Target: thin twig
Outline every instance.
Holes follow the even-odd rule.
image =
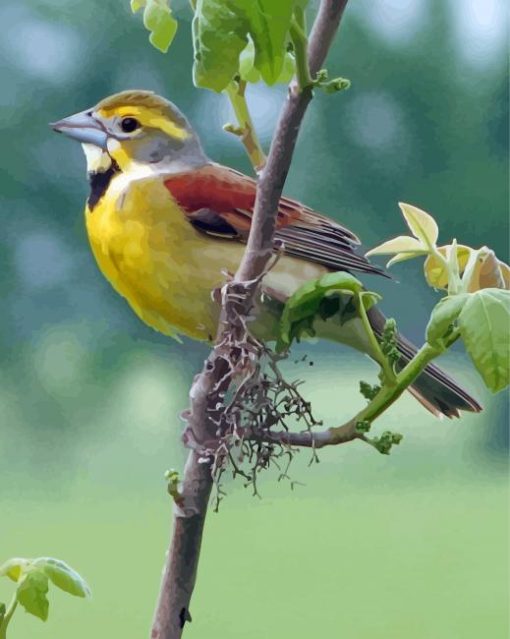
[[[262,170],[266,162],[266,157],[256,132],[249,110],[245,95],[246,87],[246,82],[240,79],[234,80],[226,87],[225,91],[231,102],[239,126],[234,128],[229,125],[225,125],[224,129],[239,136],[245,148],[246,152],[255,171],[258,173]]]
[[[310,72],[307,53],[308,41],[306,33],[296,17],[293,17],[290,29],[290,35],[293,45],[296,64],[296,79],[301,90],[311,87],[313,82]]]
[[[343,444],[358,439],[366,440],[365,436],[358,429],[358,424],[366,422],[371,423],[390,407],[423,371],[430,362],[440,354],[442,350],[425,343],[413,358],[396,376],[394,381],[382,386],[376,396],[354,417],[340,426],[334,427],[321,431],[314,431],[308,430],[301,432],[282,431],[278,432],[261,431],[256,433],[246,433],[245,437],[260,441],[266,441],[291,446],[321,448],[327,446]],[[457,339],[458,335],[453,335],[450,341],[451,344]]]
[[[395,374],[391,365],[387,357],[383,353],[380,345],[376,337],[373,329],[370,323],[363,299],[363,291],[357,297],[356,301],[358,312],[368,339],[371,345],[373,356],[379,365],[385,380],[388,384],[394,383],[395,379]]]
[[[16,593],[14,594],[4,615],[1,620],[0,627],[0,639],[6,639],[7,635],[7,628],[15,612],[18,605],[18,601]]]

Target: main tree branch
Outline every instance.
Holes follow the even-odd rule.
[[[212,457],[207,455],[207,443],[219,437],[218,426],[224,406],[223,399],[233,375],[243,370],[243,351],[239,343],[239,337],[253,302],[258,283],[273,253],[273,241],[278,205],[290,165],[302,120],[312,96],[312,87],[292,83],[275,131],[266,165],[259,180],[253,220],[245,253],[233,281],[225,286],[223,292],[223,304],[216,343],[204,365],[202,372],[196,377],[190,392],[190,406],[184,438],[186,443],[192,448],[185,468],[180,503],[175,505],[173,536],[167,557],[151,635],[152,639],[180,639],[186,621],[190,620],[189,605],[194,585],[206,512],[213,480],[211,471]],[[313,78],[322,65],[339,25],[347,0],[322,0],[311,34],[308,49],[309,74]],[[201,446],[205,449],[202,456],[196,452]]]

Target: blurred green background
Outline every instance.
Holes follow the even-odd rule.
[[[0,9],[0,107],[2,131],[0,189],[1,232],[0,503],[0,562],[11,555],[53,555],[68,561],[88,579],[95,595],[86,603],[54,592],[47,625],[20,611],[12,626],[12,639],[108,636],[135,638],[147,636],[169,531],[170,506],[162,478],[165,469],[183,464],[178,413],[187,406],[187,389],[208,350],[187,340],[181,346],[144,327],[101,277],[88,250],[81,212],[87,189],[81,148],[50,132],[46,123],[90,106],[106,95],[125,88],[152,88],[173,100],[188,114],[213,159],[249,171],[241,145],[220,126],[232,117],[224,96],[194,89],[191,80],[190,15],[184,0],[173,2],[181,23],[176,41],[165,57],[150,47],[139,17],[131,17],[127,0],[3,0]],[[506,466],[508,417],[506,398],[488,396],[460,349],[443,362],[488,407],[484,413],[454,422],[436,421],[409,397],[386,414],[376,428],[403,431],[405,439],[388,459],[357,443],[323,452],[319,464],[308,468],[309,454],[303,451],[290,472],[301,484],[293,488],[270,475],[261,480],[262,501],[231,481],[219,514],[209,516],[189,637],[199,639],[346,637],[350,639],[479,639],[505,639],[508,631],[508,551]],[[369,247],[403,231],[397,201],[409,201],[435,214],[444,239],[493,247],[501,259],[508,259],[506,10],[502,0],[352,0],[327,68],[352,80],[352,90],[339,96],[318,95],[307,117],[285,192],[348,224]],[[316,366],[288,361],[289,376],[306,378],[304,390],[328,424],[339,423],[361,403],[356,381],[376,373],[367,361],[349,351],[317,344],[298,349],[298,355],[309,352]],[[418,342],[436,295],[422,284],[419,263],[407,262],[393,269],[399,283],[367,279],[368,285],[384,293],[383,307]],[[267,145],[285,88],[254,87],[249,96],[260,135]],[[9,597],[10,584],[1,583],[0,601]]]

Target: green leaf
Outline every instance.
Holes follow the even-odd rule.
[[[144,17],[143,15],[144,26],[151,32],[149,38],[152,45],[163,53],[166,53],[176,34],[178,24],[171,12],[170,8],[165,0],[148,0],[144,10]]]
[[[334,289],[339,289],[347,291],[351,293],[361,293],[363,290],[363,285],[356,277],[344,271],[328,273],[317,280],[317,287],[325,292]]]
[[[510,327],[510,292],[505,290],[493,288],[486,288],[470,294],[459,315],[458,322],[460,330],[466,349],[487,387],[493,392],[498,392],[509,384],[510,359],[509,355],[510,349],[509,341]]]
[[[381,298],[377,294],[364,291],[362,283],[349,273],[343,272],[327,273],[321,278],[307,282],[296,291],[289,299],[284,308],[280,322],[280,333],[276,348],[281,351],[289,347],[293,341],[307,334],[314,334],[313,325],[316,318],[326,319],[339,313],[341,320],[346,321],[357,314],[356,306],[353,302],[354,297],[368,309],[376,303]]]
[[[66,592],[72,595],[80,597],[85,597],[90,596],[90,588],[84,579],[73,569],[69,565],[62,561],[51,557],[42,557],[34,560],[33,565],[36,568],[44,572],[54,585]]]
[[[437,224],[431,215],[412,205],[404,203],[399,203],[403,215],[410,229],[415,237],[422,242],[422,244],[428,247],[435,246],[439,233]]]
[[[365,309],[368,310],[382,299],[381,295],[377,293],[369,291],[363,291],[359,293],[359,298],[362,302]]]
[[[196,86],[211,89],[218,92],[223,91],[238,72],[240,54],[248,43],[248,23],[245,15],[233,1],[213,0],[198,0],[192,25],[194,48],[193,80]]]
[[[239,72],[241,79],[247,82],[255,84],[261,81],[261,74],[255,67],[255,44],[249,35],[248,43],[241,53],[239,61]],[[281,72],[276,81],[278,83],[282,83],[286,84],[290,82],[295,73],[295,60],[294,55],[290,52],[286,52]]]
[[[286,53],[286,43],[294,5],[294,0],[237,0],[233,3],[243,8],[249,24],[248,29],[255,46],[255,68],[260,72],[263,79],[268,85],[275,84],[281,74]]]
[[[261,80],[261,75],[254,65],[255,59],[255,47],[253,41],[250,37],[246,46],[241,52],[239,60],[239,71],[241,79],[247,82],[256,83]]]
[[[29,567],[31,566],[32,560],[24,558],[11,558],[3,564],[0,568],[0,577],[4,576],[10,579],[15,582],[18,582]]]
[[[25,609],[29,613],[45,621],[48,619],[49,603],[46,595],[48,591],[48,577],[40,570],[36,569],[28,571],[17,588],[17,600]]]
[[[173,16],[167,0],[131,0],[131,10],[135,13],[144,7],[143,21],[145,27],[150,33],[149,40],[152,45],[163,53],[166,53],[175,36],[178,24]]]
[[[220,93],[239,73],[243,79],[252,82],[261,78],[269,85],[281,80],[283,71],[288,75],[289,68],[293,63],[293,58],[287,52],[288,33],[295,0],[198,0],[193,21],[194,61],[193,76],[196,86],[208,88]]]
[[[426,338],[428,343],[435,347],[444,348],[444,344],[443,339],[447,334],[451,326],[457,319],[461,311],[469,296],[464,294],[444,298],[437,304],[433,310],[428,324],[426,330]]]
[[[295,74],[296,65],[295,60],[294,54],[288,51],[285,55],[283,65],[279,76],[276,81],[278,83],[288,84],[291,80]]]

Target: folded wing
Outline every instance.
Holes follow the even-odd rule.
[[[191,171],[168,175],[163,181],[171,194],[185,212],[190,222],[199,231],[215,237],[245,242],[248,236],[254,209],[256,192],[256,180],[226,167],[212,163]],[[357,271],[385,275],[383,270],[369,262],[363,255],[359,255],[354,248],[360,243],[355,234],[336,222],[289,198],[282,197],[279,204],[275,240],[283,241],[284,251],[287,255],[323,265],[333,270]]]

